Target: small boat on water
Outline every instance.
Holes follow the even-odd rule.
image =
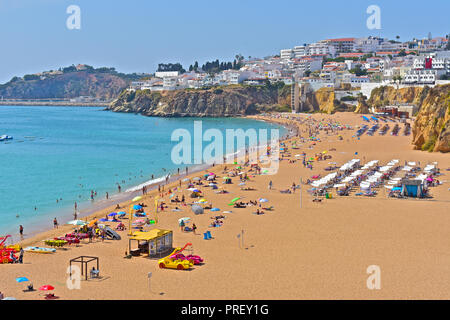
[[[38,247],[28,247],[23,250],[27,252],[42,253],[52,253],[56,252],[56,249],[52,248]]]
[[[0,137],[0,141],[12,140],[14,138],[11,136],[5,135],[1,135]]]

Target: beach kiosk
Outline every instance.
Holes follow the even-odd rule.
[[[135,232],[130,236],[129,241],[129,245],[130,253],[138,251],[141,253],[148,253],[148,257],[161,257],[163,253],[164,253],[173,249],[172,245],[173,241],[173,230],[153,229],[146,232],[139,231]],[[137,241],[139,250],[131,250],[131,241]]]
[[[417,197],[422,198],[424,195],[424,191],[423,182],[420,180],[412,180],[406,179],[402,181],[402,188],[401,193],[403,196],[412,197]]]

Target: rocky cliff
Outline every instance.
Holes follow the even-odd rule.
[[[398,103],[411,103],[420,106],[431,88],[427,86],[421,87],[412,87],[400,88],[398,89],[392,86],[383,86],[381,87],[375,88],[372,92],[370,97],[367,102],[370,107],[378,107]]]
[[[385,86],[377,88],[372,91],[370,99],[367,102],[370,107],[376,107],[401,103],[413,104],[418,106],[419,110],[413,125],[413,144],[415,149],[439,152],[450,152],[450,85],[441,85],[432,88],[427,86],[419,87],[396,88],[391,86]]]
[[[338,101],[336,98],[335,92],[333,88],[321,88],[315,91],[314,91],[310,85],[306,84],[302,84],[299,94],[299,111],[306,112],[321,112],[330,114],[339,111],[353,111],[354,107],[345,103]]]
[[[217,87],[206,89],[191,89],[168,91],[150,92],[149,90],[123,91],[116,100],[115,99],[107,109],[117,112],[127,112],[138,113],[149,116],[177,117],[188,116],[210,117],[250,115],[268,111],[290,111],[289,106],[285,104],[287,100],[286,96],[291,91],[275,86],[245,86],[238,85],[234,86]]]
[[[446,85],[444,86],[437,86],[428,90],[427,94],[423,99],[413,127],[413,143],[416,149],[439,152],[450,152],[450,85]]]
[[[357,99],[357,103],[356,110],[353,112],[361,114],[366,114],[370,113],[369,110],[369,106],[365,98],[366,97],[361,94],[360,94]]]

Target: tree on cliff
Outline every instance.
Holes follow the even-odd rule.
[[[159,72],[172,71],[178,71],[181,73],[185,73],[185,71],[180,63],[174,63],[176,64],[170,63],[167,64],[161,63],[157,65],[159,66],[158,67],[157,71]]]

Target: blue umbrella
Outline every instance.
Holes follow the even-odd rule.
[[[400,187],[396,187],[392,188],[392,191],[400,191],[403,189]]]
[[[215,207],[216,208],[212,208],[211,211],[220,211],[220,209]]]
[[[114,216],[118,214],[115,212],[111,212],[113,213],[108,214],[108,216]]]
[[[136,210],[142,209],[142,206],[140,205],[135,205],[134,204],[133,209]]]
[[[15,279],[17,280],[16,281],[19,283],[29,281],[29,279],[25,277],[19,277]]]
[[[122,214],[126,214],[126,212],[122,211],[121,211],[117,214],[121,215]]]
[[[99,221],[104,222],[110,221],[109,220],[105,218],[101,218],[100,220],[99,218]]]

